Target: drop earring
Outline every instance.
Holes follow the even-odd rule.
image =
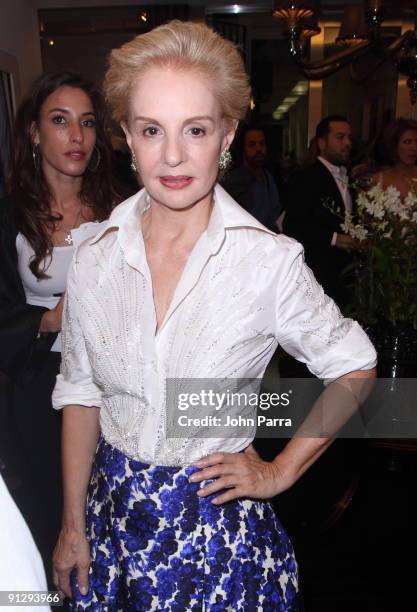
[[[230,165],[232,161],[232,156],[229,150],[227,149],[226,149],[221,153],[218,164],[221,171],[223,171],[227,170]]]
[[[131,163],[130,165],[133,172],[137,173],[137,161],[134,153],[132,153],[131,158]]]
[[[39,171],[40,167],[40,157],[39,146],[38,144],[34,144],[32,148],[32,153],[33,163],[36,171]]]

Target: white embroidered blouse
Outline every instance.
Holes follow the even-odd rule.
[[[373,368],[376,363],[375,349],[357,322],[342,317],[338,308],[325,294],[304,262],[302,245],[287,237],[270,232],[239,206],[220,186],[216,186],[214,204],[209,224],[190,255],[164,320],[157,333],[151,278],[141,231],[141,216],[148,203],[144,189],[114,209],[105,231],[78,247],[69,273],[63,321],[63,362],[53,395],[55,409],[74,404],[100,407],[100,426],[105,439],[128,456],[148,463],[162,465],[185,465],[215,451],[237,452],[246,447],[253,438],[169,438],[165,433],[167,409],[165,379],[194,379],[261,378],[278,344],[308,367],[318,378],[335,379],[351,371]]]

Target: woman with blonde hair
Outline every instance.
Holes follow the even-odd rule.
[[[254,611],[297,610],[297,568],[291,543],[266,500],[289,487],[326,448],[331,439],[294,438],[272,462],[262,461],[252,446],[255,429],[244,435],[218,435],[214,426],[190,427],[179,436],[175,429],[176,411],[172,385],[183,390],[219,384],[232,379],[260,379],[279,342],[322,378],[372,377],[376,352],[357,323],[342,318],[335,304],[325,295],[303,263],[302,247],[292,240],[269,231],[231,199],[216,183],[220,166],[224,166],[238,122],[246,113],[250,91],[241,56],[234,46],[202,24],[173,21],[137,38],[112,53],[104,87],[116,120],[121,122],[144,189],[114,210],[106,230],[79,248],[71,271],[64,315],[64,361],[53,396],[55,408],[63,408],[64,524],[54,555],[56,585],[72,598],[74,610]],[[219,413],[210,405],[205,409],[212,419]]]

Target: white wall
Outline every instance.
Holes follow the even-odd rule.
[[[33,80],[41,73],[42,69],[37,12],[31,0],[0,0],[0,69],[8,70],[10,55],[17,60],[18,78],[16,95],[20,97],[24,94]]]

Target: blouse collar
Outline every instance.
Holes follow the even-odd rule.
[[[215,253],[219,247],[219,238],[221,242],[226,230],[238,228],[252,228],[274,236],[276,234],[266,228],[239,205],[218,183],[214,191],[214,204],[207,229],[207,236]],[[143,189],[115,207],[109,219],[105,228],[94,237],[90,244],[98,243],[109,230],[131,227],[140,228],[142,215],[149,206],[149,199],[145,189]]]

